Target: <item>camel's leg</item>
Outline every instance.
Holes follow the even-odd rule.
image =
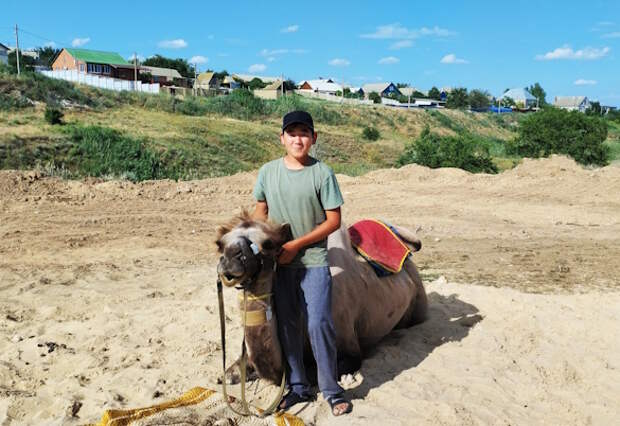
[[[338,360],[337,371],[338,377],[348,374],[352,374],[359,370],[361,366],[361,353],[354,355],[338,352]]]
[[[227,368],[224,374],[225,379],[227,384],[231,384],[232,385],[240,383],[241,375],[240,369],[240,365],[241,357],[239,357],[234,363]],[[248,362],[246,365],[246,382],[253,381],[259,378],[253,366]],[[218,379],[218,384],[222,383],[221,382],[222,378],[221,375]]]

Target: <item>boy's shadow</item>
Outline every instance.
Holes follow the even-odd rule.
[[[394,330],[373,348],[366,349],[360,371],[363,376],[363,382],[358,386],[347,391],[355,398],[364,398],[370,390],[392,380],[402,372],[418,365],[434,350],[446,342],[459,341],[466,337],[472,327],[483,319],[478,310],[474,305],[461,301],[456,294],[444,296],[434,292],[428,295],[429,305],[427,320],[423,323],[404,329]]]

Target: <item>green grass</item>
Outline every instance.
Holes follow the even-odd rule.
[[[416,138],[427,123],[440,134],[453,135],[464,130],[476,135],[487,144],[496,164],[505,158],[505,142],[514,136],[510,125],[494,123],[492,119],[481,114],[468,114],[457,111],[397,111],[380,107],[341,105],[294,95],[272,100],[262,100],[245,91],[236,91],[230,96],[177,98],[166,95],[147,95],[138,93],[106,91],[27,74],[20,78],[0,72],[0,168],[25,169],[39,168],[64,177],[94,175],[116,176],[135,180],[167,177],[185,179],[227,175],[242,171],[256,170],[263,163],[284,154],[279,139],[281,116],[290,110],[305,109],[313,115],[319,136],[316,156],[329,164],[339,173],[358,175],[380,168],[392,166],[402,153],[405,146]],[[62,102],[71,105],[63,110],[65,126],[51,126],[44,121],[44,104],[57,105]],[[367,126],[378,130],[380,138],[372,143],[361,136]],[[514,163],[511,158],[505,165]]]

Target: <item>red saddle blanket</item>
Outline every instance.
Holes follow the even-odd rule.
[[[348,229],[352,244],[357,251],[367,260],[372,264],[374,263],[381,268],[393,273],[398,273],[402,268],[404,261],[410,253],[410,250],[389,226],[380,221],[367,219],[358,222],[349,227]]]

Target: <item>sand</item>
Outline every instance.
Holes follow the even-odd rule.
[[[335,420],[321,398],[298,413],[308,424],[403,425],[502,424],[519,425],[542,424],[614,424],[620,414],[620,168],[584,169],[563,156],[540,160],[525,160],[519,167],[499,175],[474,175],[455,169],[432,170],[417,166],[378,171],[356,178],[339,176],[345,199],[344,218],[348,223],[367,217],[381,218],[418,230],[424,248],[413,256],[422,274],[430,297],[430,317],[423,325],[392,333],[368,353],[359,372],[343,381],[355,405],[352,415]],[[218,256],[213,242],[217,226],[250,204],[255,173],[189,182],[160,181],[139,183],[100,180],[64,181],[31,172],[0,171],[0,424],[81,424],[98,421],[105,409],[138,407],[163,402],[195,386],[219,389],[216,380],[222,366],[214,272]],[[239,354],[240,330],[233,290],[226,292],[230,360]],[[273,389],[259,383],[267,394]]]

